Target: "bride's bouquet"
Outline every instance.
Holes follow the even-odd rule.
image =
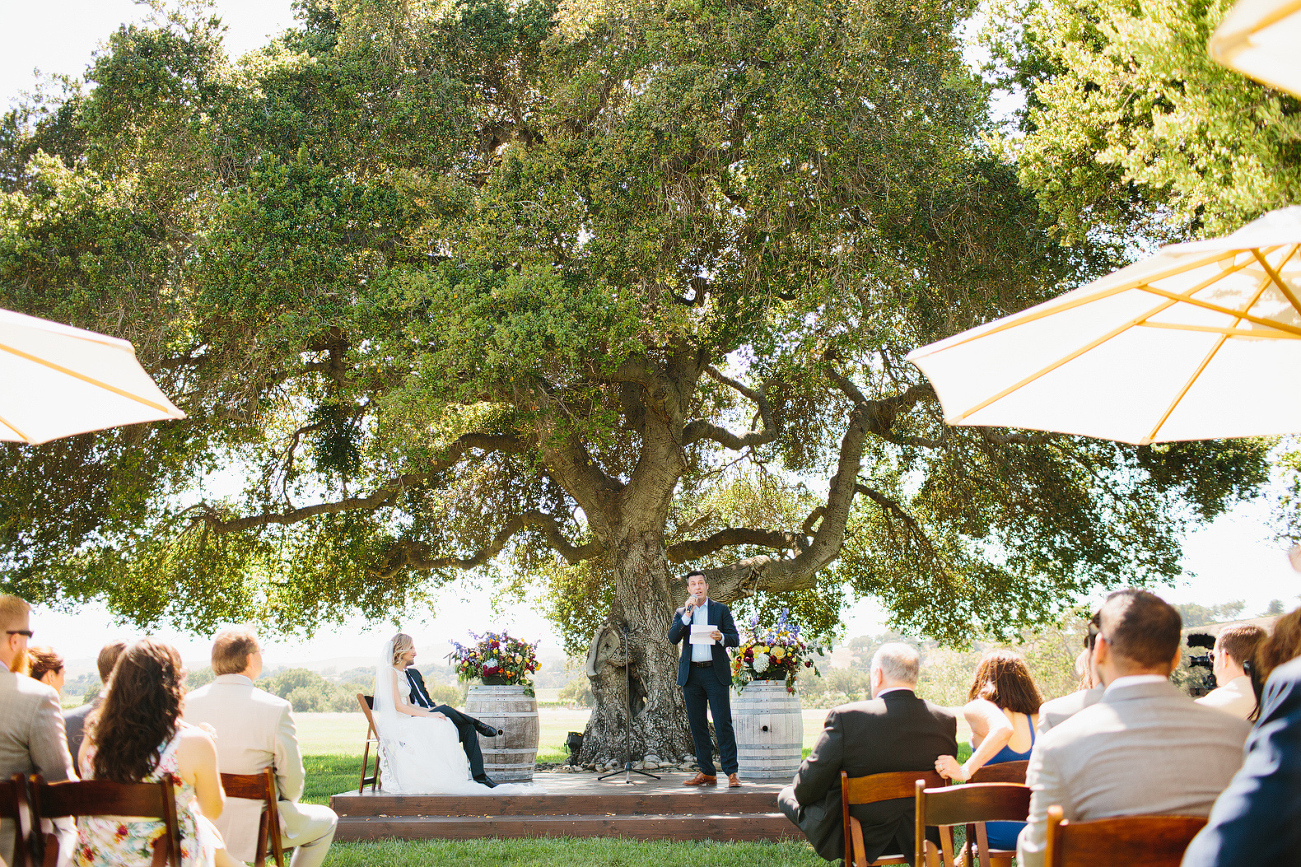
[[[447,657],[452,663],[460,681],[479,679],[486,685],[531,685],[530,675],[542,668],[536,657],[536,647],[540,642],[528,643],[509,636],[506,632],[489,632],[482,635],[469,633],[476,643],[465,646],[455,641],[451,642],[455,649]]]
[[[758,615],[753,616],[732,661],[733,677],[738,680],[740,689],[753,680],[785,680],[788,693],[793,693],[800,668],[812,668],[815,675],[819,674],[812,657],[820,653],[822,648],[808,644],[801,638],[799,625],[788,621],[788,609],[783,609],[774,627],[763,627],[758,624]]]

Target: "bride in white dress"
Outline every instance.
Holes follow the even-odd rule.
[[[410,703],[405,685],[408,681],[403,673],[407,662],[394,653],[394,639],[390,639],[376,668],[373,712],[380,744],[381,789],[388,794],[409,794],[506,795],[538,792],[538,788],[532,785],[500,784],[492,788],[472,780],[467,757],[459,741],[455,725],[442,714]]]

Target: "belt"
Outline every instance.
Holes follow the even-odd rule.
[[[692,661],[691,663],[693,667],[697,667],[704,668],[712,667],[713,663],[712,661],[701,662],[699,661]]]

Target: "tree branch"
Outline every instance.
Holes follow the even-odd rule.
[[[779,431],[769,402],[763,388],[753,389],[723,374],[710,364],[704,371],[717,382],[733,389],[756,404],[763,425],[761,430],[739,435],[704,420],[696,420],[686,426],[683,433],[683,447],[703,439],[712,440],[731,450],[738,450],[775,441]]]
[[[775,531],[744,528],[729,528],[715,533],[704,539],[680,542],[668,547],[666,553],[667,559],[673,563],[682,563],[708,555],[724,548],[739,545],[751,545],[768,548],[779,551],[800,549],[807,544],[806,538],[790,531]]]
[[[441,460],[435,461],[427,472],[402,474],[389,480],[367,496],[348,497],[337,501],[320,503],[276,513],[267,513],[229,520],[221,518],[217,510],[205,504],[196,507],[201,521],[214,531],[222,534],[248,530],[271,525],[291,525],[318,515],[339,513],[356,510],[371,510],[391,504],[401,492],[416,486],[458,463],[468,449],[477,448],[487,453],[496,452],[520,453],[526,450],[525,444],[514,436],[477,433],[464,434],[450,445]]]
[[[760,591],[784,591],[808,589],[814,585],[817,573],[837,557],[842,545],[853,499],[859,488],[857,478],[868,435],[882,436],[890,430],[896,417],[934,393],[928,384],[915,384],[900,394],[877,400],[868,401],[852,382],[834,370],[829,372],[833,381],[855,402],[841,445],[836,471],[831,480],[815,533],[809,543],[794,558],[786,559],[765,555],[747,558],[723,568],[710,571],[711,592],[724,602]],[[810,527],[816,518],[811,514],[805,525]]]
[[[446,568],[473,569],[485,563],[501,551],[510,540],[521,531],[531,528],[541,531],[549,544],[572,565],[599,555],[604,549],[595,539],[582,545],[574,545],[563,535],[558,521],[553,516],[537,511],[530,511],[511,518],[494,536],[491,542],[480,551],[467,557],[429,557],[425,543],[410,541],[399,542],[378,572],[378,578],[393,579],[404,567],[424,571]]]
[[[1051,441],[1053,435],[1045,433],[1028,434],[1024,433],[998,433],[988,428],[978,428],[982,437],[988,441],[1000,445],[1016,444],[1031,445],[1043,444]]]

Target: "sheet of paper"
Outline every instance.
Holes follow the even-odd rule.
[[[717,629],[716,625],[704,624],[692,624],[691,629],[690,644],[712,645],[717,642],[711,637],[711,633]]]

